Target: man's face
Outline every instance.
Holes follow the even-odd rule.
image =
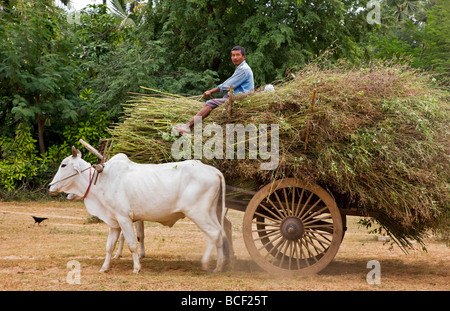
[[[231,59],[235,66],[238,66],[245,60],[246,56],[241,54],[243,53],[239,50],[234,50],[232,51],[231,52]]]

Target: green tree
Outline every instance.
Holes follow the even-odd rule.
[[[423,10],[423,6],[426,1],[420,0],[386,0],[386,5],[387,11],[395,21],[399,22],[403,20],[407,20],[416,15],[418,11]]]
[[[78,95],[76,89],[78,71],[76,62],[70,57],[74,48],[74,42],[67,32],[67,25],[64,15],[59,14],[58,9],[52,5],[52,1],[27,1],[15,0],[4,3],[3,10],[0,10],[0,98],[2,98],[3,112],[2,116],[5,123],[23,122],[37,127],[39,148],[41,154],[45,154],[44,129],[54,120],[70,120],[75,121],[77,114]]]
[[[109,8],[105,5],[88,5],[79,12],[78,20],[73,23],[71,27],[72,35],[76,41],[76,45],[73,52],[80,61],[80,67],[83,73],[87,76],[85,82],[91,78],[96,77],[102,59],[117,48],[118,43],[122,41],[121,33],[118,30],[119,19],[115,16],[111,14]]]
[[[296,0],[269,1],[243,0],[239,1],[199,0],[181,0],[177,1],[161,0],[145,6],[137,1],[114,1],[122,19],[116,22],[115,32],[120,38],[115,41],[116,45],[107,52],[102,54],[96,66],[97,73],[85,85],[94,91],[93,98],[96,106],[106,108],[114,117],[120,113],[122,104],[129,98],[128,92],[139,92],[141,85],[173,93],[197,95],[212,87],[233,73],[234,67],[230,61],[230,50],[234,45],[243,45],[248,51],[247,60],[253,69],[256,84],[261,85],[284,77],[288,68],[300,66],[332,46],[335,50],[335,59],[343,57],[356,61],[362,58],[364,49],[358,44],[372,27],[366,20],[366,12],[357,9],[361,6],[366,6],[367,0],[357,1],[320,0],[312,2]],[[136,21],[131,27],[119,27],[126,15]],[[86,33],[102,33],[102,31],[94,31],[86,22],[82,27]],[[90,46],[97,46],[103,42],[90,39]],[[140,10],[125,9],[126,2],[134,6]]]
[[[225,78],[235,70],[229,60],[229,50],[235,45],[243,45],[248,51],[249,55],[247,59],[253,70],[257,84],[262,84],[283,77],[286,69],[294,65],[304,64],[308,59],[330,47],[334,43],[336,47],[336,58],[343,57],[355,60],[362,56],[362,52],[357,44],[363,35],[361,33],[373,27],[366,22],[364,11],[355,10],[355,1],[322,0],[310,1],[291,0],[269,1],[243,0],[239,1],[199,0],[185,0],[175,1],[163,0],[155,3],[147,19],[161,21],[155,29],[158,39],[162,42],[168,53],[166,58],[177,68],[185,68],[200,71],[208,69],[218,72],[221,79]],[[366,1],[357,1],[359,5],[365,5]]]
[[[435,72],[444,85],[450,85],[450,4],[448,0],[442,0],[426,12],[428,23],[424,30],[423,39],[423,50],[421,51],[420,60],[419,60],[421,67]]]
[[[444,86],[449,84],[450,68],[450,44],[448,39],[450,36],[450,6],[448,0],[432,0],[424,1],[412,0],[408,1],[402,0],[387,0],[382,2],[382,19],[381,24],[376,31],[369,34],[368,39],[367,48],[370,52],[369,58],[380,58],[387,59],[398,58],[411,60],[411,65],[418,68],[427,70],[434,74]]]

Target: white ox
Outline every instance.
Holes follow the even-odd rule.
[[[163,164],[138,164],[131,161],[123,154],[116,155],[107,162],[95,185],[93,181],[94,168],[81,158],[81,152],[72,146],[72,155],[64,159],[50,185],[49,190],[52,194],[63,192],[73,194],[78,197],[82,197],[88,212],[104,221],[110,228],[109,235],[107,240],[105,260],[100,272],[109,271],[112,254],[121,230],[133,256],[133,272],[138,273],[141,268],[137,249],[136,236],[132,226],[134,221],[154,221],[171,227],[181,218],[188,217],[206,234],[208,242],[206,250],[201,260],[203,269],[207,269],[210,257],[215,246],[217,250],[217,261],[215,271],[222,271],[228,262],[230,253],[228,241],[223,227],[225,210],[225,181],[221,172],[215,168],[194,160]],[[218,205],[218,199],[222,193],[222,204]]]

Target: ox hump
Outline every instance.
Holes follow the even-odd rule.
[[[121,161],[127,161],[131,162],[126,154],[122,153],[120,153],[114,156],[109,160],[108,161],[108,162]]]

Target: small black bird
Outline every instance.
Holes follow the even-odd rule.
[[[39,226],[41,222],[49,218],[43,218],[32,216],[35,221],[34,225],[35,224],[38,223]]]

